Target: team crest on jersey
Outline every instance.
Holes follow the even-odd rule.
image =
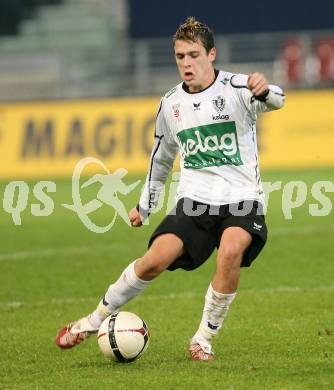
[[[216,111],[220,113],[223,112],[223,111],[225,107],[225,98],[223,96],[219,95],[213,99],[212,102],[214,107]]]

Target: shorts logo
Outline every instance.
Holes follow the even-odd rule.
[[[262,229],[263,225],[260,225],[254,222],[253,224],[253,228],[256,230],[260,231]]]
[[[199,169],[205,167],[227,165],[227,164],[239,166],[243,164],[241,159],[236,130],[235,122],[227,122],[217,123],[186,129],[176,134],[177,135],[179,142],[181,157],[184,159],[184,168],[192,168]]]
[[[218,113],[224,112],[223,111],[225,107],[225,98],[223,96],[219,95],[212,100],[213,106]]]

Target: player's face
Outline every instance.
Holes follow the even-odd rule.
[[[215,76],[214,73],[213,62],[216,56],[216,49],[212,48],[208,54],[201,41],[194,42],[181,40],[176,40],[174,47],[176,61],[180,75],[182,79],[188,87],[190,92],[197,92],[209,86],[213,81]]]

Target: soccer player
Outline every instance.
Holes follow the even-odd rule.
[[[56,344],[62,348],[72,348],[97,331],[103,320],[141,292],[163,271],[179,269],[192,270],[198,267],[209,258],[214,249],[218,249],[215,273],[206,293],[202,318],[197,331],[191,339],[189,349],[192,359],[201,361],[213,359],[212,341],[222,326],[230,306],[236,295],[241,266],[249,266],[262,249],[266,241],[267,230],[263,213],[263,191],[259,172],[256,136],[256,121],[259,113],[281,108],[284,103],[284,95],[279,87],[270,85],[263,74],[255,73],[249,75],[235,74],[215,69],[213,65],[216,57],[213,34],[209,27],[190,16],[178,29],[173,38],[176,62],[182,81],[162,98],[157,116],[150,166],[143,193],[136,208],[130,211],[129,216],[132,226],[139,227],[157,205],[158,198],[178,152],[181,157],[181,173],[175,209],[166,216],[150,238],[148,251],[140,258],[131,263],[108,289],[95,310],[87,316],[62,328],[56,338]]]

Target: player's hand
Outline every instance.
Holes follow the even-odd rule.
[[[128,217],[129,217],[130,222],[133,227],[138,227],[142,226],[142,220],[139,211],[135,208],[133,208],[129,213]]]
[[[253,73],[248,76],[248,80],[247,85],[252,94],[257,97],[260,96],[265,95],[267,94],[269,90],[269,86],[268,82],[266,78],[263,74],[259,73]]]

